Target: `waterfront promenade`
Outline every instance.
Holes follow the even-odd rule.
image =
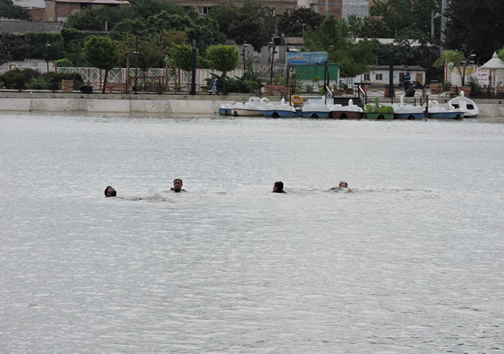
[[[200,94],[193,96],[186,94],[164,94],[160,95],[154,94],[103,94],[99,93],[85,94],[78,92],[69,93],[31,92],[1,91],[0,96],[0,112],[76,112],[99,113],[154,113],[177,114],[218,114],[219,108],[221,104],[239,101],[247,101],[252,94],[242,94],[216,95]],[[504,100],[481,99],[476,101],[480,110],[480,118],[501,118],[504,123]],[[390,104],[390,99],[380,96],[380,102],[384,104]],[[447,99],[431,97],[443,104],[447,103]],[[267,96],[270,100],[275,101],[280,100],[280,96]],[[405,103],[413,103],[414,99],[409,98]],[[368,102],[372,102],[375,98],[370,98]],[[394,102],[399,102],[398,96]],[[419,102],[418,96],[415,103]]]

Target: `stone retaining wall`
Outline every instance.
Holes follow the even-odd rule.
[[[26,93],[2,92],[0,96],[0,111],[29,112],[70,112],[111,113],[156,113],[179,114],[217,114],[221,104],[239,101],[247,101],[251,95],[236,95],[222,96],[198,95],[194,96],[186,95],[171,96],[165,95],[122,95],[118,94],[100,95],[49,93]],[[480,110],[480,117],[504,118],[504,104],[497,100],[483,100],[476,102]]]

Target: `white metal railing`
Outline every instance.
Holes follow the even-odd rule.
[[[139,87],[151,84],[160,84],[170,86],[178,85],[188,88],[191,82],[192,73],[180,69],[170,70],[163,68],[151,68],[145,71],[140,69],[130,68],[128,74],[128,70],[124,68],[117,68],[109,71],[107,79],[107,83],[121,83],[132,87],[136,83]],[[87,67],[64,67],[55,69],[59,72],[64,73],[76,73],[80,74],[85,84],[92,86],[95,89],[101,89],[103,84],[105,71],[97,68]],[[196,69],[196,85],[198,90],[201,90],[201,87],[206,85],[206,80],[211,78],[212,72],[221,75],[221,72],[215,71],[211,69]],[[242,76],[244,72],[243,68],[239,68],[227,73],[228,77]]]

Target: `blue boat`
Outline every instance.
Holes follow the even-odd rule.
[[[300,113],[303,118],[330,118],[331,116],[331,112],[315,111],[304,111]]]
[[[332,112],[330,107],[326,104],[326,96],[322,96],[322,99],[311,99],[302,107],[301,114],[302,118],[330,118]]]
[[[455,109],[447,109],[439,105],[438,101],[434,100],[429,102],[427,113],[427,118],[438,119],[457,119],[459,120],[464,118],[464,112],[461,108]]]
[[[296,111],[280,110],[264,110],[263,113],[264,117],[279,118],[286,118],[297,117],[298,115]]]
[[[271,102],[265,105],[263,112],[263,117],[280,118],[287,118],[294,117],[298,116],[296,109],[292,106],[286,103],[284,98],[278,103],[273,103]]]
[[[220,107],[219,109],[219,113],[220,115],[229,116],[231,115],[231,110],[230,108],[226,108]]]

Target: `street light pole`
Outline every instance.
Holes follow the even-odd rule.
[[[242,52],[243,62],[244,72],[246,69],[246,61],[245,56],[246,48],[248,47],[248,43],[247,45],[245,40],[242,46]]]
[[[192,69],[191,88],[191,95],[196,95],[196,41],[194,38],[192,41]]]
[[[327,93],[327,89],[329,85],[330,80],[329,76],[328,63],[328,54],[327,56],[324,68],[324,86],[323,91],[325,96]],[[333,47],[335,46],[328,43],[324,46],[324,50],[326,53],[328,49]]]
[[[273,66],[274,62],[275,46],[274,42],[270,42],[271,55],[270,59],[271,63],[270,74],[270,85],[274,84],[273,83]]]
[[[134,94],[137,94],[137,89],[138,79],[137,81],[138,75],[138,53],[138,47],[139,39],[137,35],[135,43],[135,79]]]
[[[47,69],[47,74],[49,71],[49,54],[48,52],[51,45],[49,41],[47,41],[47,43],[45,45],[45,49],[43,55],[45,57],[46,61]]]
[[[394,92],[393,79],[394,67],[393,69],[394,61],[394,45],[392,42],[390,45],[390,49],[389,68],[389,95],[391,99],[391,104],[393,104]]]

